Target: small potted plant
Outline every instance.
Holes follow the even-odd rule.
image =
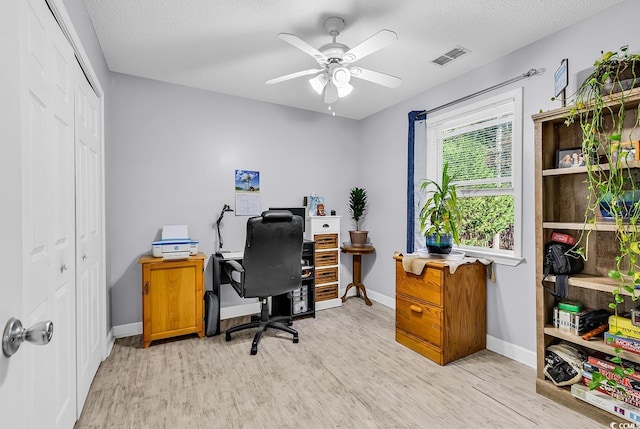
[[[456,186],[452,183],[453,177],[448,174],[448,164],[444,164],[441,183],[438,183],[432,180],[425,180],[421,185],[421,190],[426,191],[427,199],[420,211],[419,217],[421,228],[421,232],[425,235],[427,248],[430,254],[448,254],[451,252],[453,243],[459,244],[459,228],[461,224],[461,213],[457,204],[458,200],[456,190]]]
[[[364,216],[367,209],[367,194],[364,188],[354,187],[350,190],[349,199],[349,209],[351,217],[354,222],[356,229],[349,231],[352,246],[364,246],[367,242],[368,231],[360,230],[360,221]]]

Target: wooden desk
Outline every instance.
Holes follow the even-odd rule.
[[[353,281],[348,285],[342,298],[343,303],[347,298],[347,293],[351,287],[356,287],[356,297],[362,297],[367,305],[371,307],[372,303],[367,296],[365,287],[361,279],[361,261],[362,255],[374,253],[375,249],[372,245],[362,246],[355,246],[345,245],[341,247],[341,252],[353,255]],[[362,290],[363,296],[359,295]]]
[[[197,333],[200,337],[204,337],[203,312],[203,295],[204,285],[203,276],[205,255],[200,253],[183,260],[166,260],[148,255],[143,255],[138,261],[142,266],[143,322],[143,348],[147,348],[153,340],[166,338],[193,333]]]

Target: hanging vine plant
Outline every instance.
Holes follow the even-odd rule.
[[[612,301],[609,306],[617,316],[619,307],[625,300],[625,295],[630,295],[634,302],[640,297],[636,288],[640,286],[640,189],[638,168],[640,164],[628,154],[634,154],[633,141],[639,139],[637,130],[640,123],[640,110],[635,106],[632,114],[628,114],[626,102],[635,87],[640,86],[640,54],[630,54],[626,45],[618,51],[604,53],[594,64],[595,69],[578,88],[566,120],[567,125],[578,122],[582,132],[582,148],[586,163],[588,192],[587,207],[585,211],[585,225],[580,236],[578,252],[588,259],[587,251],[589,236],[594,229],[599,214],[612,224],[619,248],[613,267],[607,273],[615,284]],[[601,383],[606,382],[615,389],[622,390],[614,380],[607,381],[603,376],[594,374],[590,388],[594,389]],[[615,362],[621,364],[620,349],[615,349]],[[623,377],[630,369],[623,367],[618,375]]]

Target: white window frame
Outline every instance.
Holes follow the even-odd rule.
[[[523,122],[523,91],[521,87],[516,89],[436,116],[427,118],[426,123],[427,144],[426,149],[426,167],[427,179],[440,181],[443,167],[442,152],[442,144],[435,137],[436,130],[444,128],[447,123],[460,121],[461,118],[471,121],[475,118],[486,117],[490,108],[492,112],[506,108],[513,111],[512,138],[512,168],[514,207],[514,250],[504,250],[464,246],[458,246],[469,256],[490,259],[496,263],[511,266],[515,266],[522,262],[522,168]],[[419,230],[415,233],[422,235]]]

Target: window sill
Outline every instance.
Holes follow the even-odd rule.
[[[466,256],[489,259],[493,261],[496,264],[514,267],[518,265],[525,260],[525,258],[508,255],[494,253],[481,251],[477,250],[471,250],[463,248],[458,248],[465,252]]]

